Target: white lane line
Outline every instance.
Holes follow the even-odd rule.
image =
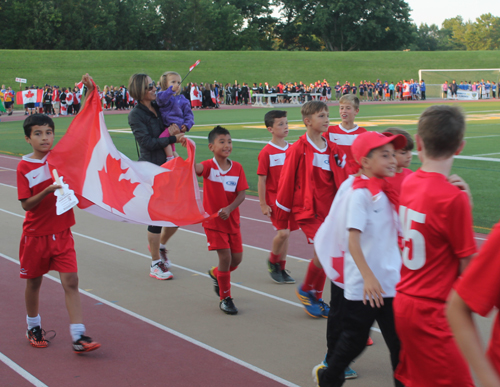
[[[485,138],[496,137],[500,137],[500,135],[485,135],[483,136],[478,136],[464,137],[464,139],[472,139]]]
[[[491,153],[483,154],[473,155],[473,157],[480,157],[485,156],[496,155],[500,154],[500,152],[495,152],[497,153]]]
[[[243,216],[240,215],[240,219],[241,218],[254,221],[260,222],[268,224],[272,224],[272,222],[264,220],[257,219]]]
[[[210,346],[190,337],[147,318],[118,305],[115,304],[82,289],[78,289],[80,293],[106,305],[138,319],[191,343],[220,356],[249,369],[270,379],[278,382],[286,386],[293,387],[301,387],[264,370],[244,361]],[[0,256],[14,263],[19,264],[18,261],[1,253]],[[47,278],[60,284],[60,280],[49,275],[43,275]],[[49,387],[44,384],[40,384],[39,386],[44,386]]]
[[[17,171],[16,169],[8,168],[0,166],[1,171],[2,170],[6,170],[13,171],[17,172]]]
[[[469,156],[459,155],[455,155],[454,158],[455,159],[471,160],[476,161],[496,162],[500,162],[500,158],[489,158],[483,157]],[[418,155],[418,152],[412,152],[412,155]]]
[[[410,114],[385,115],[379,116],[358,116],[357,118],[358,120],[367,119],[382,119],[390,117],[411,117],[420,116],[422,113],[414,113]],[[257,121],[255,122],[247,122],[225,123],[201,124],[195,125],[192,127],[210,127],[219,125],[222,126],[239,125],[260,124],[264,123],[261,121]],[[129,128],[124,128],[122,129],[108,129],[109,133],[110,132],[133,133]],[[483,111],[475,111],[465,112],[466,114],[485,113],[495,112],[499,112],[500,110],[487,110]],[[341,121],[340,117],[330,117],[330,121]],[[302,122],[301,118],[294,120],[288,120],[288,122]]]
[[[9,358],[0,352],[0,360],[10,368],[36,387],[49,387],[42,382]],[[8,259],[10,258],[2,255],[3,254],[0,255]],[[13,261],[17,263],[19,262]]]
[[[0,157],[4,158],[11,159],[19,161],[22,159],[19,157],[15,157],[3,155],[0,154]]]

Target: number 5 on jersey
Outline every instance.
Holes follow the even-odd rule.
[[[402,253],[403,263],[409,270],[417,270],[423,267],[426,261],[425,238],[419,231],[411,228],[416,223],[425,224],[426,215],[407,208],[407,207],[401,205],[399,211],[400,219],[403,231],[404,245],[403,251]]]

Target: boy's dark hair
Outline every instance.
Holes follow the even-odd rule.
[[[266,128],[271,127],[274,125],[274,120],[280,118],[287,117],[287,111],[277,110],[273,110],[266,113],[264,119],[266,127]]]
[[[230,135],[230,133],[226,128],[219,126],[217,126],[209,133],[208,138],[209,143],[214,143],[215,140],[217,136],[222,135]]]
[[[460,108],[446,105],[436,105],[428,108],[423,112],[419,119],[417,133],[422,140],[424,145],[426,154],[432,158],[440,158],[452,156],[459,148],[464,136],[466,124],[464,114]]]
[[[30,137],[31,135],[33,125],[34,126],[43,126],[48,125],[54,132],[55,128],[54,121],[49,117],[43,114],[37,114],[39,113],[28,116],[23,123],[24,132],[26,137]]]
[[[319,112],[324,111],[329,111],[328,105],[324,102],[315,100],[316,101],[310,101],[304,104],[301,109],[302,118],[308,117]]]
[[[414,142],[412,136],[406,131],[402,129],[395,127],[391,127],[386,129],[384,132],[387,132],[396,135],[400,134],[406,137],[407,142],[406,146],[401,150],[406,151],[410,151],[414,149]]]

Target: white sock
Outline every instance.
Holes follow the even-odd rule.
[[[169,156],[171,157],[167,157],[167,161],[170,161],[174,159],[176,157],[174,156]]]
[[[41,319],[40,315],[35,316],[37,317],[31,317],[27,316],[26,319],[28,327],[29,331],[30,330],[33,328],[38,326],[41,327]]]
[[[73,342],[75,342],[80,339],[81,336],[85,334],[85,328],[84,324],[70,324],[70,333],[72,337]]]
[[[160,242],[159,248],[162,249],[166,249],[166,245],[161,243]]]
[[[153,266],[162,261],[161,260],[161,259],[153,261],[152,262],[151,266]]]

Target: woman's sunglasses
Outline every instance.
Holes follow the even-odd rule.
[[[149,83],[149,84],[146,88],[147,91],[152,91],[155,87],[155,82],[151,82],[153,83]]]

